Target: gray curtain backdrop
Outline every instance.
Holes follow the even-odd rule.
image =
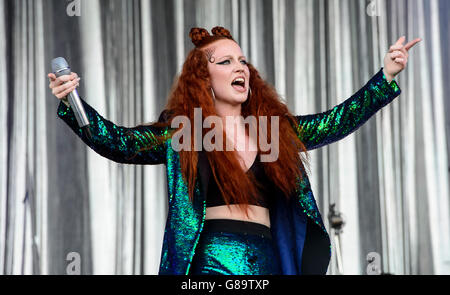
[[[330,204],[334,203],[346,220],[340,242],[344,274],[366,274],[368,265],[366,257],[370,252],[379,253],[382,271],[396,274],[450,274],[449,158],[450,146],[449,54],[450,1],[446,0],[188,0],[74,0],[0,0],[0,274],[65,274],[77,269],[83,274],[157,274],[167,209],[164,166],[125,165],[106,160],[85,146],[55,113],[59,102],[49,91],[47,76],[52,58],[63,55],[81,78],[80,95],[102,115],[116,124],[129,127],[156,120],[165,103],[175,75],[179,72],[187,52],[193,48],[187,35],[192,26],[211,27],[219,25],[229,28],[249,59],[275,88],[295,114],[307,114],[325,111],[348,98],[367,82],[383,65],[383,58],[390,46],[403,34],[410,40],[420,36],[423,40],[412,50],[407,69],[396,78],[403,92],[394,102],[382,110],[355,133],[341,141],[311,153],[310,177],[323,218],[333,240],[333,254],[337,254],[334,233],[327,220]],[[332,257],[328,274],[338,274],[336,256]]]

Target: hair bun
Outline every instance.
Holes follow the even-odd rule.
[[[199,47],[206,38],[210,37],[210,36],[209,32],[205,29],[201,28],[193,28],[190,30],[189,37],[190,37],[193,44],[197,47]]]
[[[218,26],[217,26],[212,29],[212,31],[213,35],[227,37],[225,38],[233,39],[230,32],[226,28]]]
[[[206,44],[211,43],[209,42],[216,40],[221,38],[219,37],[227,38],[233,40],[232,36],[228,30],[222,27],[218,26],[217,26],[212,29],[212,31],[213,35],[210,35],[208,31],[206,29],[202,28],[198,28],[196,27],[191,29],[189,35],[193,44],[197,47],[201,47]]]

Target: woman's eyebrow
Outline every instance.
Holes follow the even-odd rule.
[[[227,57],[230,58],[234,58],[230,55],[225,55],[227,56],[223,56],[219,58],[222,59]],[[238,59],[244,58],[245,60],[245,56],[240,56]]]

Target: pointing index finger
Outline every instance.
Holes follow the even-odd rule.
[[[405,45],[405,49],[408,50],[413,47],[413,46],[423,40],[420,38],[418,38],[410,42]]]

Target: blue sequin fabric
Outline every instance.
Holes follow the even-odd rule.
[[[82,99],[90,123],[91,139],[78,126],[71,108],[61,102],[57,111],[58,116],[91,148],[99,154],[118,163],[131,164],[166,164],[166,169],[169,206],[161,256],[159,274],[169,274],[188,275],[191,268],[194,255],[202,246],[204,240],[200,240],[205,220],[206,204],[205,180],[201,178],[202,173],[201,169],[208,169],[207,165],[201,166],[195,186],[193,204],[189,199],[187,185],[182,176],[178,151],[172,150],[170,130],[152,125],[142,125],[131,128],[118,126],[105,119]],[[314,197],[307,175],[304,175],[291,199],[291,203],[287,204],[282,201],[283,196],[276,196],[277,202],[270,208],[271,228],[275,253],[280,260],[282,274],[325,274],[329,264],[331,244]],[[395,81],[388,83],[381,69],[356,93],[342,103],[326,112],[310,115],[296,117],[298,124],[293,126],[303,144],[310,150],[332,143],[348,135],[357,129],[380,109],[400,94],[400,89]],[[203,237],[214,243],[224,242],[216,236]],[[143,147],[151,147],[146,151],[133,155]],[[214,248],[210,254],[217,253],[220,249]]]
[[[394,79],[390,84],[386,79],[381,69],[365,86],[347,100],[328,111],[318,114],[300,116],[296,116],[298,123],[296,127],[300,139],[308,150],[312,150],[337,141],[352,133],[380,109],[389,103],[402,92]]]
[[[190,275],[274,275],[281,274],[271,240],[254,234],[228,232],[206,232],[202,233],[196,253]]]
[[[298,124],[295,128],[300,139],[308,151],[312,150],[337,141],[349,135],[362,125],[379,110],[390,102],[401,93],[400,88],[395,80],[388,82],[383,72],[383,68],[363,87],[353,95],[342,103],[325,112],[317,114],[300,116],[295,116]],[[299,201],[304,209],[304,212],[310,217],[324,230],[325,230],[310,185],[309,180],[306,176],[303,181],[299,181],[298,190],[300,197]]]
[[[61,102],[57,112],[59,117],[64,120],[73,131],[91,148],[99,154],[109,159],[119,163],[128,164],[163,164],[166,160],[167,140],[170,136],[170,130],[167,128],[157,128],[150,125],[148,126],[142,125],[131,128],[116,125],[103,117],[94,110],[94,109],[82,99],[81,100],[90,123],[89,128],[92,135],[90,139],[81,127],[80,129],[72,109]],[[150,151],[138,152],[142,147],[150,147]]]

